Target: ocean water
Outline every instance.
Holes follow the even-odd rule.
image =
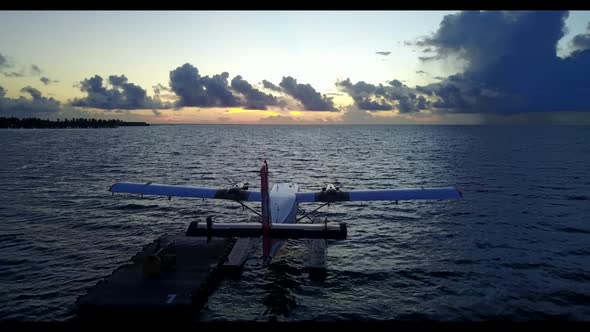
[[[180,125],[102,129],[60,129],[0,130],[0,320],[66,320],[72,317],[75,300],[161,234],[183,234],[190,222],[211,216],[217,221],[247,221],[253,214],[232,202],[208,200],[111,195],[107,188],[117,180],[222,187],[238,181],[249,181],[253,190],[259,187],[258,170],[264,158],[269,164],[271,183],[296,181],[302,191],[317,190],[327,183],[339,183],[344,190],[414,187],[458,186],[465,194],[461,201],[350,202],[333,204],[316,214],[316,218],[348,223],[348,240],[328,242],[328,275],[325,281],[311,281],[304,269],[307,241],[289,240],[270,268],[263,268],[257,259],[249,260],[241,280],[224,280],[198,318],[202,320],[291,320],[406,319],[456,321],[557,319],[590,321],[590,127],[542,126],[238,126]],[[310,212],[317,204],[301,205]]]

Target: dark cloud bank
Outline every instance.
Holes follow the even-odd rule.
[[[6,90],[0,86],[0,116],[13,116],[17,117],[40,116],[45,116],[57,113],[61,110],[60,102],[51,97],[49,98],[42,96],[40,91],[32,87],[28,86],[21,89],[21,92],[28,94],[31,98],[20,97],[18,98],[6,98]]]
[[[590,111],[590,77],[583,68],[590,68],[590,33],[575,36],[571,42],[574,51],[563,60],[556,55],[557,42],[564,36],[567,12],[552,11],[510,12],[493,11],[489,12],[464,12],[445,16],[438,29],[433,35],[423,38],[414,44],[430,55],[422,57],[422,61],[434,61],[453,57],[463,60],[467,66],[462,73],[443,78],[441,82],[411,88],[394,79],[386,85],[375,85],[362,82],[353,83],[348,80],[337,82],[337,86],[353,98],[358,109],[370,111],[381,111],[397,109],[402,113],[418,112],[426,109],[439,113],[476,113],[498,115],[509,115],[521,113],[537,113],[559,111]]]
[[[70,105],[80,107],[88,107],[107,110],[160,109],[164,108],[201,107],[244,107],[250,109],[265,110],[269,107],[278,106],[285,106],[287,97],[293,99],[300,103],[304,110],[315,111],[337,111],[330,97],[321,94],[308,84],[300,84],[291,76],[284,77],[278,86],[266,80],[261,81],[263,88],[273,93],[265,93],[251,84],[239,75],[230,80],[230,76],[228,72],[210,76],[203,76],[195,66],[187,63],[170,71],[169,82],[169,88],[159,83],[152,87],[156,97],[147,96],[146,90],[128,81],[127,76],[110,75],[107,81],[98,75],[82,80],[78,86],[82,92],[86,93],[86,97],[73,100]],[[159,98],[163,92],[174,93],[175,103],[165,103]],[[42,76],[41,81],[46,85],[54,81]],[[155,110],[156,117],[161,114]],[[170,95],[162,95],[169,99]]]
[[[302,104],[304,110],[317,111],[337,111],[330,97],[319,94],[310,84],[300,84],[291,76],[283,77],[279,87],[268,81],[263,81],[263,87],[274,92],[277,96],[259,90],[238,74],[229,82],[229,73],[225,72],[211,77],[201,76],[197,68],[187,63],[170,72],[169,88],[159,83],[152,87],[155,93],[154,97],[148,96],[146,90],[138,85],[129,82],[126,76],[111,75],[105,80],[99,75],[84,79],[76,86],[87,96],[72,100],[67,106],[113,110],[117,112],[139,109],[152,109],[154,116],[161,116],[159,109],[175,107],[177,109],[190,106],[203,107],[241,107],[264,110],[273,106],[282,106],[286,104],[285,98],[294,99]],[[17,99],[5,98],[4,88],[0,102],[0,114],[7,115],[29,116],[42,112],[50,114],[59,111],[62,106],[56,99],[42,97],[40,91],[28,86],[20,92],[29,93],[32,99],[21,97]],[[176,100],[175,104],[163,102],[160,97],[163,92],[172,92]],[[45,85],[58,82],[47,77],[41,77],[40,81]],[[32,65],[31,71],[41,74],[39,67]],[[6,67],[6,61],[3,56],[0,60],[0,65]]]
[[[80,82],[80,90],[86,93],[87,97],[73,100],[70,105],[80,107],[88,107],[109,110],[119,109],[124,110],[141,109],[162,108],[163,106],[161,102],[148,96],[146,90],[137,85],[129,82],[125,75],[118,76],[114,74],[108,77],[108,86],[100,75],[95,76],[84,80]]]
[[[348,93],[353,99],[356,105],[360,110],[375,111],[389,111],[394,109],[398,109],[400,113],[408,113],[417,112],[428,108],[430,104],[424,96],[418,95],[415,90],[405,85],[398,80],[392,80],[386,85],[374,85],[361,81],[353,84],[349,79],[337,82],[336,86]]]
[[[331,98],[319,93],[309,84],[299,84],[292,76],[283,77],[283,79],[279,85],[283,91],[302,103],[305,110],[320,111],[337,111],[335,108]]]
[[[170,72],[170,88],[180,98],[176,106],[180,107],[187,106],[212,107],[235,107],[240,106],[255,109],[265,109],[269,106],[277,106],[284,103],[279,99],[288,96],[300,102],[305,110],[316,111],[336,111],[331,98],[320,94],[310,84],[300,84],[290,76],[284,77],[278,86],[268,81],[262,80],[263,88],[279,93],[279,97],[261,91],[253,86],[239,75],[235,77],[228,83],[229,73],[225,72],[211,77],[207,76],[201,76],[197,68],[188,63],[175,69]]]

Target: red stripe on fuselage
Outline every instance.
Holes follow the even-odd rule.
[[[265,160],[261,170],[261,192],[262,214],[263,245],[263,257],[265,260],[269,258],[270,254],[271,246],[270,230],[271,224],[270,205],[270,201],[268,183],[268,166]]]

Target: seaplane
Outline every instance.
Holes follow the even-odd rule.
[[[109,192],[145,195],[154,195],[170,197],[180,197],[227,200],[236,202],[260,216],[260,222],[224,223],[214,223],[209,216],[205,223],[192,222],[185,236],[203,236],[209,240],[213,237],[248,239],[256,238],[262,240],[262,258],[264,266],[268,266],[287,239],[312,239],[317,248],[321,248],[325,260],[325,242],[329,239],[342,240],[347,238],[347,228],[345,223],[305,223],[299,222],[321,208],[331,203],[354,201],[393,201],[397,204],[400,200],[427,200],[460,199],[463,195],[462,191],[455,187],[358,190],[344,190],[335,184],[328,184],[320,190],[303,192],[296,183],[276,183],[270,190],[268,164],[265,159],[260,169],[260,191],[250,190],[248,183],[240,183],[227,188],[212,188],[178,185],[168,185],[149,182],[145,183],[117,182],[110,187]],[[324,203],[310,212],[298,217],[299,207],[303,203]],[[243,202],[261,202],[261,213],[248,206]]]

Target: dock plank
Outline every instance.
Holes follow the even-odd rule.
[[[249,257],[252,250],[256,244],[260,242],[260,238],[239,238],[236,242],[231,251],[226,262],[223,264],[224,272],[233,277],[236,277],[240,275],[245,262]]]

